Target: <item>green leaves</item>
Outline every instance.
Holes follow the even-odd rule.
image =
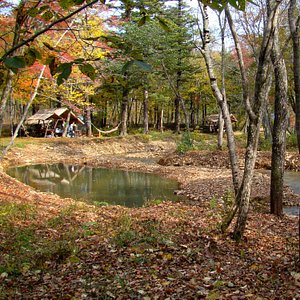
[[[86,1],[84,0],[60,0],[59,3],[60,6],[64,9],[68,9],[72,7],[73,6],[77,5],[81,5]]]
[[[96,74],[94,67],[90,64],[86,63],[87,64],[82,64],[78,66],[81,72],[85,75],[89,77],[90,79],[95,80]]]
[[[156,17],[158,21],[160,26],[163,30],[167,32],[171,32],[171,29],[169,25],[167,20],[163,18],[160,17]]]
[[[58,73],[57,80],[57,86],[61,85],[64,81],[68,79],[72,72],[72,69],[74,65],[78,65],[79,69],[84,75],[88,76],[91,80],[95,80],[96,76],[96,72],[94,67],[91,64],[87,63],[83,63],[83,59],[78,59],[71,62],[65,63],[58,65],[56,61],[55,57],[51,57],[48,63],[49,65],[50,71],[52,76],[53,76]]]
[[[205,5],[207,5],[211,7],[212,9],[222,11],[228,3],[229,4],[239,10],[240,10],[244,11],[246,7],[246,3],[247,1],[251,3],[256,4],[251,0],[220,0],[202,0],[201,2]]]
[[[122,69],[122,72],[123,74],[127,72],[129,68],[130,68],[135,65],[142,69],[143,70],[147,72],[150,72],[152,69],[152,67],[147,63],[143,61],[139,60],[132,60],[125,63]]]
[[[26,64],[26,66],[32,66],[36,60],[41,58],[41,56],[39,52],[35,49],[34,48],[31,48],[27,49],[27,50],[24,55],[24,59]]]
[[[244,11],[246,7],[246,0],[229,0],[229,4],[236,8],[236,9]]]
[[[59,65],[56,71],[56,73],[60,73],[59,74],[57,78],[57,82],[58,86],[62,84],[64,81],[68,79],[72,71],[72,67],[73,63],[64,63],[60,65]]]
[[[35,62],[37,59],[41,59],[41,54],[34,48],[30,48],[32,47],[26,49],[23,56],[18,56],[8,57],[3,60],[5,67],[12,70],[15,73],[17,73],[18,69],[24,68],[27,66],[32,66]]]
[[[20,56],[16,56],[14,57],[9,57],[4,60],[4,63],[6,67],[11,68],[23,68],[27,65],[26,64],[24,57]]]
[[[149,16],[147,15],[143,15],[142,18],[140,18],[139,22],[138,20],[138,25],[139,27],[142,26],[151,20]]]

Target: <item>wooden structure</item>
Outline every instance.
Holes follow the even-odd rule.
[[[45,137],[62,136],[64,130],[64,126],[68,126],[67,121],[68,119],[70,123],[74,123],[78,126],[84,124],[75,114],[66,107],[61,108],[45,109],[40,110],[35,114],[28,118],[25,122],[25,126],[27,131],[29,135],[34,136],[41,137]]]
[[[208,133],[214,133],[218,132],[219,120],[219,115],[217,114],[211,114],[213,115],[209,115],[204,119],[203,128],[203,132]],[[231,121],[232,123],[236,123],[237,122],[237,118],[232,114],[230,114]]]

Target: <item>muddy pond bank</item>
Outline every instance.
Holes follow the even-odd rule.
[[[192,151],[183,155],[175,154],[176,144],[173,140],[157,141],[150,141],[137,137],[129,137],[125,138],[95,139],[40,139],[35,143],[29,143],[23,148],[13,148],[8,154],[3,163],[4,169],[11,166],[47,163],[62,163],[135,171],[155,174],[179,181],[179,194],[185,195],[191,203],[202,205],[214,198],[220,198],[231,193],[232,187],[227,151]],[[251,198],[264,199],[269,198],[269,176],[256,171],[253,182]],[[270,154],[266,152],[259,152],[257,163],[257,169],[269,168],[270,162]],[[287,186],[285,192],[285,205],[299,205],[300,197],[294,194]],[[288,169],[300,167],[299,156],[288,154],[286,164]],[[241,167],[243,153],[240,152],[240,161]]]

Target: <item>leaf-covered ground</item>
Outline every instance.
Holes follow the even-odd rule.
[[[279,219],[267,213],[266,201],[268,181],[267,175],[257,174],[254,183],[254,192],[245,239],[237,245],[230,237],[230,231],[222,235],[219,228],[227,204],[232,200],[230,194],[230,170],[221,167],[213,168],[189,164],[162,166],[154,162],[175,149],[171,143],[118,140],[95,142],[91,145],[84,140],[68,142],[63,140],[59,143],[30,144],[21,149],[14,148],[8,156],[5,165],[51,161],[65,161],[151,172],[178,179],[181,184],[182,192],[189,195],[192,201],[178,202],[148,203],[147,207],[131,209],[118,206],[96,207],[36,191],[0,172],[0,299],[202,299],[300,299],[300,288],[298,234],[298,218],[289,216]],[[296,197],[287,189],[288,199]],[[226,152],[217,159],[225,159]],[[192,154],[195,161],[198,154]]]

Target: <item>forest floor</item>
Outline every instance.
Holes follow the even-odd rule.
[[[281,219],[268,214],[269,176],[257,171],[253,181],[250,212],[244,239],[238,244],[230,238],[231,227],[224,235],[220,230],[220,224],[232,199],[231,173],[226,151],[192,151],[182,155],[175,154],[176,144],[173,139],[157,140],[131,136],[124,138],[22,139],[22,147],[13,147],[2,163],[0,174],[0,299],[199,299],[300,299],[300,287],[298,217],[284,215]],[[152,173],[175,179],[181,184],[178,193],[188,197],[180,202],[169,201],[148,203],[142,208],[128,208],[120,206],[95,206],[69,199],[63,199],[56,195],[40,192],[6,175],[4,170],[13,165],[60,162],[129,170]],[[286,169],[300,170],[299,154],[287,153]],[[270,165],[270,153],[260,151],[256,169],[268,169]],[[300,198],[285,186],[285,205],[300,205]],[[239,151],[242,168],[243,151]]]

